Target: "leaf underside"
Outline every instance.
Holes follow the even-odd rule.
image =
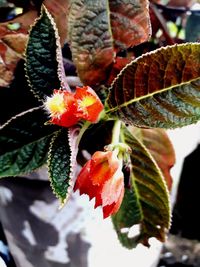
[[[19,175],[25,173],[31,172],[46,163],[48,147],[53,133],[58,129],[56,127],[49,125],[45,126],[44,124],[47,120],[47,119],[42,109],[38,107],[20,114],[12,119],[7,123],[0,128],[0,177],[13,176]]]
[[[122,49],[126,49],[132,46],[138,45],[148,40],[151,34],[150,18],[149,17],[148,0],[138,0],[140,1],[132,0],[127,1],[125,0],[109,0],[110,14],[111,25],[115,48],[118,50]]]
[[[172,186],[172,178],[170,173],[170,169],[174,166],[175,162],[175,152],[172,144],[165,130],[156,128],[157,129],[144,129],[130,126],[129,129],[132,134],[143,143],[150,153],[156,162],[162,172],[163,175],[168,186],[169,191],[170,190]]]
[[[110,28],[110,20],[108,11],[108,4],[106,0],[98,1],[100,0],[72,0],[71,3],[68,22],[68,37],[72,53],[74,63],[76,65],[79,76],[83,83],[91,86],[104,80],[106,76],[106,69],[113,61],[114,57],[114,53],[112,35]]]
[[[53,190],[56,195],[60,200],[63,205],[66,200],[68,191],[70,184],[70,183],[72,176],[72,154],[71,147],[69,141],[69,133],[67,129],[61,129],[60,131],[56,133],[52,141],[49,153],[48,160],[48,166],[51,184]]]
[[[165,47],[144,55],[135,60],[122,70],[111,86],[109,95],[107,100],[108,112],[109,116],[117,117],[127,123],[140,127],[176,128],[197,122],[200,118],[200,44],[196,43],[183,44]]]
[[[120,240],[125,247],[130,248],[135,247],[138,243],[142,243],[147,246],[149,246],[148,239],[154,237],[161,241],[165,241],[165,234],[170,224],[170,215],[169,196],[166,184],[155,162],[152,158],[150,154],[145,148],[126,128],[124,131],[124,136],[125,142],[129,145],[132,150],[131,157],[132,168],[131,179],[131,189],[125,189],[130,191],[126,192],[125,197],[118,213],[112,218]],[[138,235],[134,237],[129,237],[129,230],[125,233],[120,231],[124,228],[129,228],[135,224],[140,225],[140,231]]]
[[[37,19],[35,24],[33,25],[29,35],[29,39],[26,50],[26,73],[28,80],[30,86],[33,92],[38,98],[42,100],[46,99],[46,96],[50,96],[54,89],[59,89],[62,84],[59,72],[59,64],[58,56],[60,48],[58,43],[59,41],[58,33],[53,20],[51,16],[43,6],[41,16]]]

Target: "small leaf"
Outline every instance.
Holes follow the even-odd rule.
[[[38,98],[44,100],[47,96],[51,95],[54,89],[58,89],[61,87],[68,88],[67,84],[65,83],[63,66],[62,61],[62,57],[60,44],[57,29],[54,21],[47,9],[43,6],[41,13],[41,16],[37,19],[30,32],[26,52],[26,72],[28,80],[32,90]]]
[[[51,184],[53,190],[56,195],[60,200],[62,205],[66,203],[69,193],[69,189],[72,185],[74,181],[74,176],[76,169],[76,156],[77,152],[76,141],[77,134],[74,135],[72,128],[68,129],[64,128],[55,134],[55,135],[51,143],[48,159],[48,165]]]
[[[115,47],[118,49],[126,49],[129,47],[137,45],[148,40],[151,34],[151,28],[149,15],[148,2],[147,0],[131,0],[127,1],[121,0],[109,0],[110,11],[111,23],[113,38],[115,42]]]
[[[91,86],[97,84],[101,82],[105,79],[107,74],[106,72],[107,68],[113,61],[114,57],[114,53],[112,35],[110,28],[110,24],[109,9],[108,5],[107,0],[92,0],[72,0],[71,3],[68,22],[68,37],[70,44],[72,52],[73,60],[77,68],[79,76],[83,83]]]
[[[24,51],[27,39],[27,34],[25,30],[24,29],[20,29],[16,31],[13,31],[9,30],[6,24],[0,24],[0,87],[8,87],[14,78],[14,72],[18,63],[21,58],[22,60],[22,54]]]
[[[197,122],[200,118],[200,44],[196,43],[189,43],[165,47],[146,54],[138,58],[128,65],[122,71],[114,81],[110,89],[110,93],[107,100],[108,109],[107,112],[110,116],[114,116],[118,117],[125,122],[136,126],[143,127],[173,128],[180,127]]]
[[[187,42],[196,42],[200,40],[200,16],[199,12],[195,12],[197,13],[190,13],[192,14],[188,17],[185,30],[186,38],[185,38]]]
[[[124,141],[129,145],[132,150],[131,157],[132,168],[131,179],[131,183],[132,187],[128,195],[126,196],[119,212],[114,219],[114,223],[118,233],[120,233],[119,237],[125,246],[130,247],[134,247],[137,243],[141,243],[149,247],[148,238],[154,237],[161,241],[164,241],[166,232],[170,225],[170,215],[169,196],[166,184],[160,171],[152,157],[148,151],[128,130],[124,129]],[[128,228],[136,224],[140,224],[140,232],[137,236],[129,238],[129,231],[121,236],[121,229]]]
[[[134,127],[130,127],[130,132],[140,140],[145,146],[149,151],[159,167],[162,172],[163,175],[168,186],[168,189],[171,190],[172,184],[172,178],[170,174],[170,169],[174,166],[175,162],[175,152],[171,142],[166,132],[162,129],[141,129]]]
[[[33,171],[41,166],[46,162],[47,156],[47,152],[51,137],[52,133],[58,128],[49,125],[47,126],[44,125],[47,119],[42,109],[38,107],[22,113],[13,118],[1,127],[0,128],[0,177],[10,176],[14,176]]]

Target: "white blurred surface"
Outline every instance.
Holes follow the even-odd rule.
[[[5,263],[1,257],[0,258],[0,267],[6,267]]]
[[[152,247],[147,248],[142,245],[138,245],[136,249],[130,250],[122,247],[118,240],[110,219],[103,220],[100,208],[95,211],[93,209],[94,204],[90,202],[89,207],[87,211],[93,219],[89,220],[87,223],[87,228],[85,236],[91,243],[91,247],[89,251],[89,267],[93,267],[112,266],[119,267],[123,266],[130,267],[136,266],[141,267],[156,267],[158,263],[160,252],[162,248],[162,243],[153,238],[150,242]],[[198,144],[200,139],[200,123],[185,127],[180,129],[170,130],[168,132],[170,139],[174,147],[176,155],[176,165],[172,168],[171,173],[173,177],[172,204],[173,205],[175,200],[177,188],[184,158],[194,150]],[[82,196],[79,200],[83,203],[88,206],[88,198]]]

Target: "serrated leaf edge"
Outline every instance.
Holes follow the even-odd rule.
[[[41,109],[42,111],[43,107],[44,106],[41,106],[37,107],[24,111],[20,113],[15,116],[14,116],[7,121],[2,125],[0,125],[0,130],[1,130],[9,124],[14,120],[17,119],[22,116],[32,112],[36,110],[40,110]]]
[[[169,217],[169,221],[167,223],[167,229],[169,229],[171,225],[171,211],[170,196],[166,181],[165,180],[163,175],[158,165],[153,157],[145,146],[138,138],[134,136],[134,137],[144,150],[146,154],[147,152],[148,157],[150,158],[154,165],[156,170],[158,173],[161,179],[162,185],[164,188],[167,195],[167,203],[165,203],[168,208]],[[144,218],[142,213],[144,212],[140,213],[142,214],[142,218]],[[136,185],[134,189],[138,187]],[[134,172],[133,170],[133,174],[134,176]],[[136,189],[136,193],[137,195],[137,191]],[[141,210],[142,212],[142,209]]]
[[[43,165],[37,168],[32,169],[34,170],[28,171],[26,173],[26,171],[19,173],[21,174],[16,174],[16,175],[14,174],[10,175],[8,174],[5,176],[0,175],[0,178],[7,177],[15,177],[23,175],[23,176],[31,174],[33,171],[36,171],[43,167],[45,164],[43,164]],[[48,135],[47,135],[37,140],[37,142],[44,139],[44,138],[49,137],[54,134],[50,134]],[[18,150],[19,149],[15,149],[15,150],[7,152],[6,154],[13,153],[13,152]],[[29,145],[33,143],[35,142],[30,142]],[[26,146],[25,144],[24,146],[20,147],[22,148]]]
[[[37,93],[35,93],[35,90],[34,90],[28,75],[27,72],[27,58],[26,56],[27,52],[27,48],[29,44],[30,38],[30,34],[32,30],[40,20],[45,12],[47,16],[48,17],[53,28],[55,33],[56,43],[56,58],[58,65],[57,73],[60,81],[61,87],[60,89],[65,89],[69,91],[71,91],[71,90],[63,74],[65,73],[64,66],[62,60],[62,51],[60,42],[60,38],[56,24],[52,16],[47,9],[43,3],[41,7],[41,12],[39,17],[35,19],[34,23],[31,25],[28,32],[29,36],[28,41],[27,40],[25,51],[23,56],[25,60],[25,64],[24,67],[25,71],[25,75],[26,79],[31,91],[35,96],[38,100],[43,101]]]
[[[77,148],[76,140],[77,139],[73,138],[77,131],[77,128],[71,127],[72,128],[68,128],[68,140],[70,152],[70,168],[69,181],[69,185],[67,190],[66,197],[64,200],[60,198],[58,194],[56,193],[51,182],[52,180],[49,174],[50,185],[52,189],[54,194],[58,197],[60,201],[60,205],[59,209],[63,208],[67,202],[70,196],[72,191],[73,191],[73,187],[75,182],[75,176],[76,162],[76,158],[78,149]],[[62,130],[61,128],[60,130],[55,133],[51,141],[48,154],[47,167],[48,165],[48,173],[50,174],[49,169],[50,164],[49,163],[51,159],[51,154],[52,148],[54,144],[55,139],[58,137]],[[76,148],[77,149],[72,149],[72,146],[73,148],[75,144]]]
[[[144,54],[138,57],[126,65],[115,78],[112,83],[110,87],[108,89],[109,93],[105,104],[107,108],[106,114],[107,113],[113,112],[121,108],[125,107],[135,102],[137,102],[141,100],[169,90],[183,85],[189,84],[193,82],[198,81],[200,78],[191,79],[191,80],[187,82],[183,82],[179,84],[176,84],[172,86],[166,88],[160,89],[159,90],[152,93],[150,93],[140,97],[134,98],[124,103],[113,108],[109,108],[108,102],[110,93],[115,83],[121,77],[128,67],[135,63],[136,63],[143,58],[150,56],[157,53],[159,51],[163,51],[168,49],[169,48],[178,47],[182,47],[192,45],[198,45],[200,49],[200,43],[196,42],[189,42],[187,43],[181,44],[177,44],[169,46],[162,47],[150,52]]]
[[[58,32],[58,28],[57,27],[54,19],[48,10],[45,6],[46,5],[42,5],[42,8],[46,13],[48,17],[49,18],[54,30],[56,39],[56,47],[57,45],[56,54],[56,58],[58,63],[58,67],[57,74],[58,72],[58,77],[61,83],[61,88],[66,90],[71,91],[71,90],[67,82],[67,81],[64,76],[65,71],[64,69],[62,53],[61,45],[60,41],[60,37]]]
[[[52,156],[51,158],[52,153],[52,149],[55,141],[57,137],[58,137],[62,130],[61,128],[60,130],[59,130],[55,133],[54,134],[51,140],[48,153],[47,164],[49,178],[50,184],[52,190],[54,195],[60,200],[60,205],[63,205],[63,201],[64,201],[66,200],[62,200],[55,190],[54,189],[52,182],[52,179],[50,173],[50,163]],[[71,173],[71,170],[70,171]]]

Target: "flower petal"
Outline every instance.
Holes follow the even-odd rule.
[[[93,89],[88,86],[85,86],[81,88],[77,86],[76,91],[74,97],[75,97],[78,103],[78,114],[77,112],[78,117],[94,123],[98,121],[99,115],[101,111],[102,111],[104,107],[100,100],[98,96]]]
[[[92,172],[91,174],[93,178],[92,180],[94,185],[103,185],[106,181],[112,177],[117,170],[119,166],[119,162],[117,158],[113,153],[112,151],[108,151],[104,152],[100,151],[98,151],[94,153],[91,160],[91,168]]]
[[[103,213],[105,218],[114,213],[117,212],[121,204],[124,194],[124,178],[122,170],[122,161],[118,159],[116,153],[113,151],[108,151],[104,152],[100,151],[96,151],[93,155],[91,159],[84,165],[78,176],[77,180],[75,184],[74,191],[78,189],[80,190],[80,194],[87,194],[89,197],[91,199],[95,197],[95,208],[99,206],[103,206]]]
[[[120,195],[117,201],[118,202],[115,202],[110,205],[103,206],[103,215],[104,219],[111,215],[112,215],[118,212],[119,209],[121,205],[124,195],[124,188],[122,188]]]
[[[74,94],[70,92],[62,90],[54,90],[54,92],[52,96],[47,98],[45,105],[46,108],[50,114],[51,118],[51,123],[61,126],[68,127],[70,127],[76,124],[79,120],[80,119],[76,116],[77,110],[77,102],[74,97]]]

